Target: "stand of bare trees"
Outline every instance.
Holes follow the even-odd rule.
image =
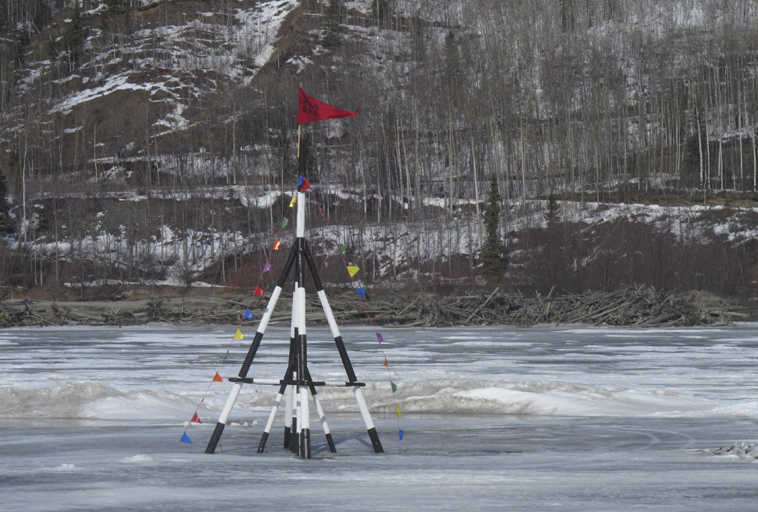
[[[359,225],[405,222],[428,223],[442,216],[450,223],[475,214],[472,230],[478,235],[488,176],[494,176],[502,203],[501,238],[527,200],[552,194],[581,201],[631,199],[654,189],[701,200],[722,191],[758,192],[756,121],[758,117],[758,5],[749,0],[575,0],[375,1],[367,13],[351,9],[338,0],[303,2],[281,29],[274,55],[249,83],[218,78],[226,56],[249,71],[255,67],[240,50],[221,51],[234,41],[235,8],[252,8],[257,2],[206,1],[204,17],[185,8],[193,2],[159,2],[143,8],[134,1],[108,0],[108,11],[91,13],[100,2],[68,0],[0,1],[0,171],[7,176],[18,239],[56,246],[54,259],[23,258],[8,267],[26,266],[31,286],[111,277],[114,265],[123,279],[145,277],[142,262],[155,256],[162,225],[185,238],[189,260],[202,243],[193,239],[202,230],[221,240],[219,277],[228,275],[227,259],[250,249],[231,235],[272,232],[286,211],[285,199],[260,209],[247,205],[244,214],[204,192],[205,187],[258,186],[283,194],[300,171],[306,172],[314,184],[357,196],[348,202],[331,193],[323,195],[324,224],[334,220]],[[309,156],[301,170],[294,159],[297,82],[325,101],[362,110],[357,119],[309,127],[303,145]],[[62,100],[120,73],[148,83],[158,75],[174,76],[177,85],[157,101],[147,91],[125,92],[62,108]],[[214,45],[199,48],[205,54],[177,57],[160,27],[189,24],[192,41],[221,34]],[[112,236],[94,247],[118,261],[87,261],[81,244],[102,234]],[[102,198],[126,188],[148,199],[130,208]],[[186,128],[166,132],[164,120],[176,114],[168,97],[186,119]],[[259,47],[267,34],[246,34],[245,48]],[[304,56],[314,63],[299,69],[293,62]],[[306,54],[313,47],[327,47],[329,52]],[[110,239],[118,250],[104,249]],[[192,201],[176,200],[184,192]]]

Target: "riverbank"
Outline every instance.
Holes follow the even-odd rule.
[[[592,291],[579,294],[525,294],[496,288],[469,290],[442,290],[435,293],[373,289],[362,299],[351,289],[327,290],[335,315],[340,323],[412,326],[504,325],[520,326],[575,324],[648,327],[721,325],[758,319],[757,305],[723,298],[701,291],[679,292],[658,291],[650,287],[636,287],[610,292]],[[0,302],[0,326],[107,325],[137,325],[152,322],[199,324],[257,324],[269,297],[255,297],[221,288],[180,290],[149,286],[120,295],[120,300],[75,300],[41,296],[10,299]],[[316,295],[310,294],[307,321],[313,324],[326,323]],[[272,316],[271,322],[285,324],[290,321],[289,300],[283,296]],[[247,307],[253,318],[244,318]]]

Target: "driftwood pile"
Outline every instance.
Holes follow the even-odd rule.
[[[498,287],[479,293],[448,295],[393,293],[378,293],[364,301],[358,300],[353,290],[329,294],[331,306],[340,323],[373,323],[381,325],[414,326],[507,325],[521,326],[576,324],[647,327],[666,326],[726,325],[742,317],[726,302],[712,295],[700,292],[678,293],[661,291],[645,286],[609,292],[592,291],[579,294],[523,294],[517,291],[505,291]],[[8,300],[0,302],[0,327],[31,325],[130,325],[159,322],[211,324],[236,324],[242,321],[242,313],[248,304],[254,312],[254,318],[243,323],[256,325],[266,300],[256,299],[257,304],[251,304],[248,297],[155,298],[141,301],[67,302]],[[271,320],[273,324],[287,325],[291,318],[289,298],[282,296]],[[311,294],[306,320],[311,324],[326,323],[316,295]]]
[[[376,323],[415,326],[510,325],[526,327],[541,324],[578,324],[648,327],[657,326],[726,325],[740,318],[742,314],[731,311],[727,303],[712,295],[699,292],[681,293],[659,291],[651,287],[637,287],[611,292],[592,291],[579,294],[554,295],[552,291],[546,295],[503,291],[499,288],[484,293],[453,296],[419,295],[412,297],[395,296],[368,302],[368,311],[333,306],[336,312],[340,308],[340,317],[355,321],[364,321],[370,316]]]

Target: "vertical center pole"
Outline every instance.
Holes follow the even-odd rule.
[[[306,310],[304,268],[306,264],[304,252],[305,248],[304,234],[305,228],[305,193],[298,191],[297,196],[297,214],[296,229],[297,259],[296,263],[297,283],[294,300],[296,305],[296,317],[295,330],[297,338],[297,345],[298,355],[297,359],[298,369],[297,374],[299,401],[298,427],[299,435],[299,455],[303,458],[311,458],[310,420],[309,415],[310,392],[307,367],[307,347]]]

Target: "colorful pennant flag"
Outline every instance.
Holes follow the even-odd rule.
[[[397,392],[398,387],[394,382],[390,381],[391,387],[393,393]]]
[[[401,417],[402,415],[401,409],[398,405],[396,408],[396,413],[397,417]]]
[[[273,250],[276,251],[280,250],[280,249],[282,245],[281,241],[278,239],[276,239],[274,244],[273,246]]]
[[[343,110],[314,98],[307,95],[301,86],[299,90],[298,124],[303,124],[337,118],[351,117],[357,115],[358,109],[352,112]]]
[[[256,286],[256,288],[253,295],[257,297],[258,296],[262,296],[264,295],[264,291],[260,286]]]
[[[352,279],[359,271],[361,269],[356,265],[350,265],[346,267],[349,274]]]
[[[382,344],[384,340],[382,335],[378,332],[376,332],[376,335],[378,343]]]
[[[183,443],[192,444],[192,441],[185,431],[181,438],[181,442]]]
[[[239,328],[237,328],[233,339],[240,340],[244,339],[244,336],[242,332]]]
[[[298,188],[299,192],[303,193],[304,192],[310,188],[310,184],[304,176],[301,176],[298,183]]]
[[[383,362],[384,366],[388,367],[386,366],[388,366],[388,361],[386,357],[384,359],[384,364]]]
[[[270,271],[271,270],[271,266],[270,262],[267,261],[264,266],[263,272],[265,273]]]
[[[361,298],[365,298],[366,292],[366,291],[364,288],[360,287],[356,289],[358,294]]]
[[[202,422],[199,417],[197,413],[197,411],[196,410],[191,420],[191,422],[197,423],[201,424]]]
[[[342,243],[338,243],[337,247],[340,252],[344,252],[345,248],[343,244]]]
[[[293,208],[295,205],[297,201],[297,195],[293,196],[290,202],[289,207],[289,208]]]
[[[400,441],[402,441],[403,440],[404,432],[402,429],[399,429],[398,432],[398,436]]]
[[[223,378],[221,376],[218,372],[216,372],[213,378],[213,382],[223,382]]]
[[[287,227],[289,219],[285,217],[282,222],[281,224],[281,228],[283,229]]]
[[[251,310],[248,308],[247,307],[243,315],[244,320],[245,319],[248,320],[253,318],[253,314]]]

